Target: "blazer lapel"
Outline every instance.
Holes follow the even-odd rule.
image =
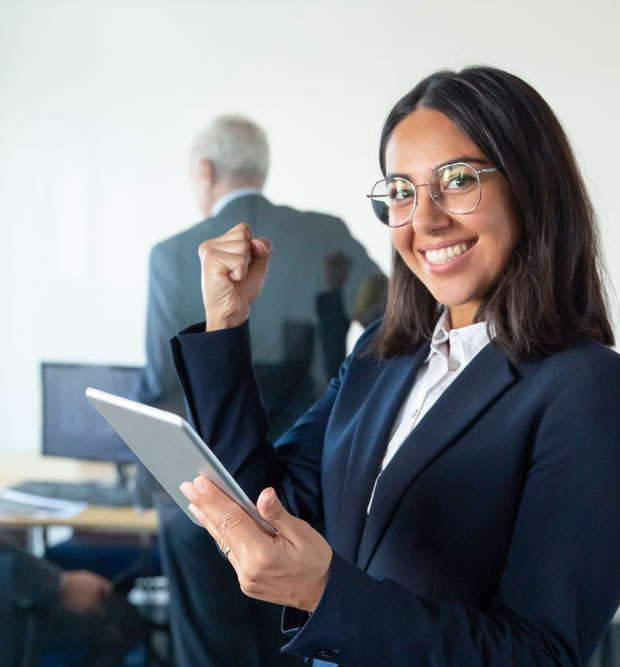
[[[477,355],[437,401],[408,437],[381,475],[376,487],[371,510],[366,520],[357,558],[357,564],[365,569],[368,565],[376,547],[405,491],[422,471],[454,443],[458,436],[488,405],[514,382],[515,378],[505,355],[489,344]],[[385,451],[388,442],[383,439],[381,453]]]
[[[410,390],[417,372],[428,354],[429,343],[418,348],[412,355],[392,358],[385,366],[366,399],[361,418],[353,436],[346,469],[336,531],[330,536],[332,546],[344,557],[354,562],[363,529],[371,493],[396,415]]]

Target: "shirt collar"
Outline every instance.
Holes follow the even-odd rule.
[[[445,308],[438,320],[432,335],[430,351],[425,361],[426,364],[436,353],[447,359],[447,344],[449,340],[449,357],[456,359],[462,366],[470,362],[490,341],[486,322],[480,322],[457,329],[451,329],[449,309]]]
[[[211,213],[211,217],[218,215],[223,209],[226,206],[233,201],[244,196],[252,194],[261,194],[261,189],[254,187],[245,187],[230,191],[218,198],[212,208]]]

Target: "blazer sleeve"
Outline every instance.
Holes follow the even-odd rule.
[[[265,487],[273,486],[284,504],[291,513],[313,524],[320,520],[323,514],[320,476],[324,434],[331,410],[339,389],[340,377],[332,380],[325,393],[274,445],[266,438],[268,424],[252,367],[248,326],[248,321],[237,328],[205,333],[203,324],[188,328],[171,341],[173,356],[179,377],[185,393],[191,420],[203,439],[251,498],[255,500]],[[344,362],[340,374],[344,373],[348,362]]]

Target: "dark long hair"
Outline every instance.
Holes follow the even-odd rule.
[[[516,76],[491,67],[470,67],[459,72],[441,71],[426,78],[398,102],[389,114],[382,131],[380,147],[380,165],[385,176],[385,148],[394,128],[406,117],[419,108],[435,110],[445,115],[474,142],[507,179],[511,186],[522,227],[523,234],[499,280],[484,298],[476,315],[476,321],[486,321],[494,336],[494,344],[514,359],[543,355],[562,348],[580,338],[592,337],[608,345],[614,344],[602,279],[597,228],[592,207],[568,140],[557,118],[546,102],[532,87]],[[368,351],[384,358],[409,352],[430,336],[442,307],[407,266],[395,250],[384,318],[377,337]]]

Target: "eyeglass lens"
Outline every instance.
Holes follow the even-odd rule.
[[[464,214],[473,211],[480,201],[481,192],[479,176],[474,168],[464,163],[459,163],[440,168],[433,173],[428,183],[429,193],[435,204],[447,213]],[[417,201],[416,188],[408,180],[398,177],[380,181],[372,188],[371,199],[373,210],[381,222],[393,227],[402,225],[412,217]]]

